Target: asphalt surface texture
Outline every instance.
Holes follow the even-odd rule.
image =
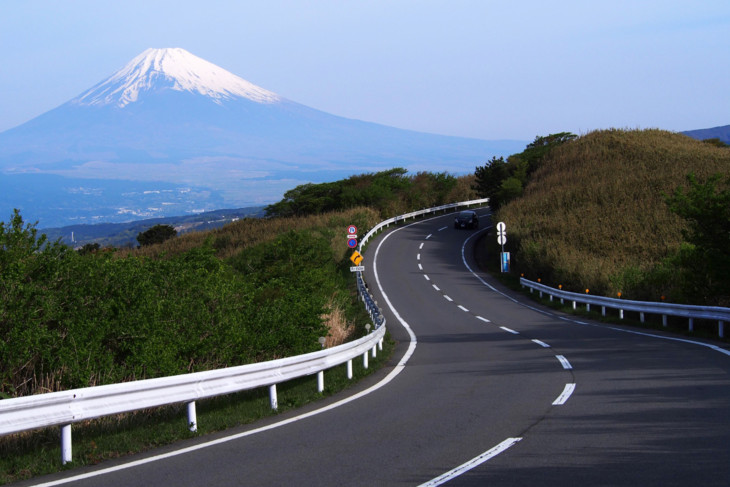
[[[295,411],[284,413],[257,423],[96,466],[76,469],[17,485],[127,486],[131,485],[218,486],[392,486],[445,485],[453,486],[516,485],[564,486],[569,485],[613,486],[730,485],[730,352],[721,344],[653,331],[594,322],[545,308],[524,296],[508,291],[479,269],[473,257],[475,241],[489,232],[488,209],[479,209],[481,228],[473,230],[455,230],[451,214],[390,228],[372,241],[364,253],[365,279],[386,316],[388,330],[397,344],[391,363],[350,390]]]

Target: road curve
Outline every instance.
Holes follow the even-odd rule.
[[[178,486],[225,485],[279,486],[468,485],[730,485],[730,355],[724,351],[667,335],[578,320],[546,309],[504,290],[478,271],[471,257],[476,236],[484,231],[455,230],[448,215],[387,231],[372,242],[365,253],[366,279],[385,313],[391,334],[399,342],[391,365],[349,391],[298,411],[285,413],[250,426],[200,438],[115,462],[51,476],[27,484],[54,485],[174,485]]]

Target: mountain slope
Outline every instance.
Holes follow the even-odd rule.
[[[725,143],[730,145],[730,125],[711,128],[694,130],[682,132],[684,134],[696,139],[701,140],[716,138]]]
[[[494,155],[508,155],[524,147],[523,141],[491,141],[426,134],[335,116],[285,99],[181,49],[148,49],[112,76],[68,102],[20,126],[0,134],[0,171],[7,177],[22,174],[51,174],[74,180],[69,186],[80,186],[79,179],[155,182],[200,188],[228,207],[252,206],[277,201],[286,190],[303,183],[334,180],[354,174],[403,166],[411,171],[466,173]],[[59,226],[70,222],[67,208],[54,222],[42,221],[41,225]],[[198,199],[187,206],[213,210],[212,201]],[[18,201],[11,204],[29,209],[28,219],[36,219],[32,202]],[[0,212],[9,213],[8,202],[0,200]],[[119,195],[117,206],[132,206]],[[88,212],[72,218],[92,218]],[[100,185],[111,201],[112,193]]]

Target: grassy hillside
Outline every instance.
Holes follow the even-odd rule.
[[[686,222],[669,210],[666,199],[678,187],[687,187],[687,174],[693,172],[701,182],[718,173],[724,174],[723,183],[730,174],[730,149],[717,147],[679,134],[658,130],[604,130],[590,133],[557,147],[548,154],[525,188],[523,195],[500,209],[494,218],[507,224],[509,242],[506,250],[513,252],[513,267],[527,277],[582,292],[589,288],[592,293],[614,296],[620,291],[625,298],[659,300],[661,296],[680,297],[665,274],[657,272],[662,263],[676,255],[682,243]],[[725,302],[727,291],[717,290],[716,305]]]

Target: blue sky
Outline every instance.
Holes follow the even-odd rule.
[[[625,0],[498,1],[484,0],[285,0],[247,1],[128,0],[4,1],[0,4],[0,132],[21,124],[71,99],[118,70],[146,48],[181,47],[256,84],[292,100],[337,115],[427,132],[480,138],[532,140],[536,136],[565,130],[579,134],[602,128],[659,128],[676,131],[730,125],[730,1]]]

